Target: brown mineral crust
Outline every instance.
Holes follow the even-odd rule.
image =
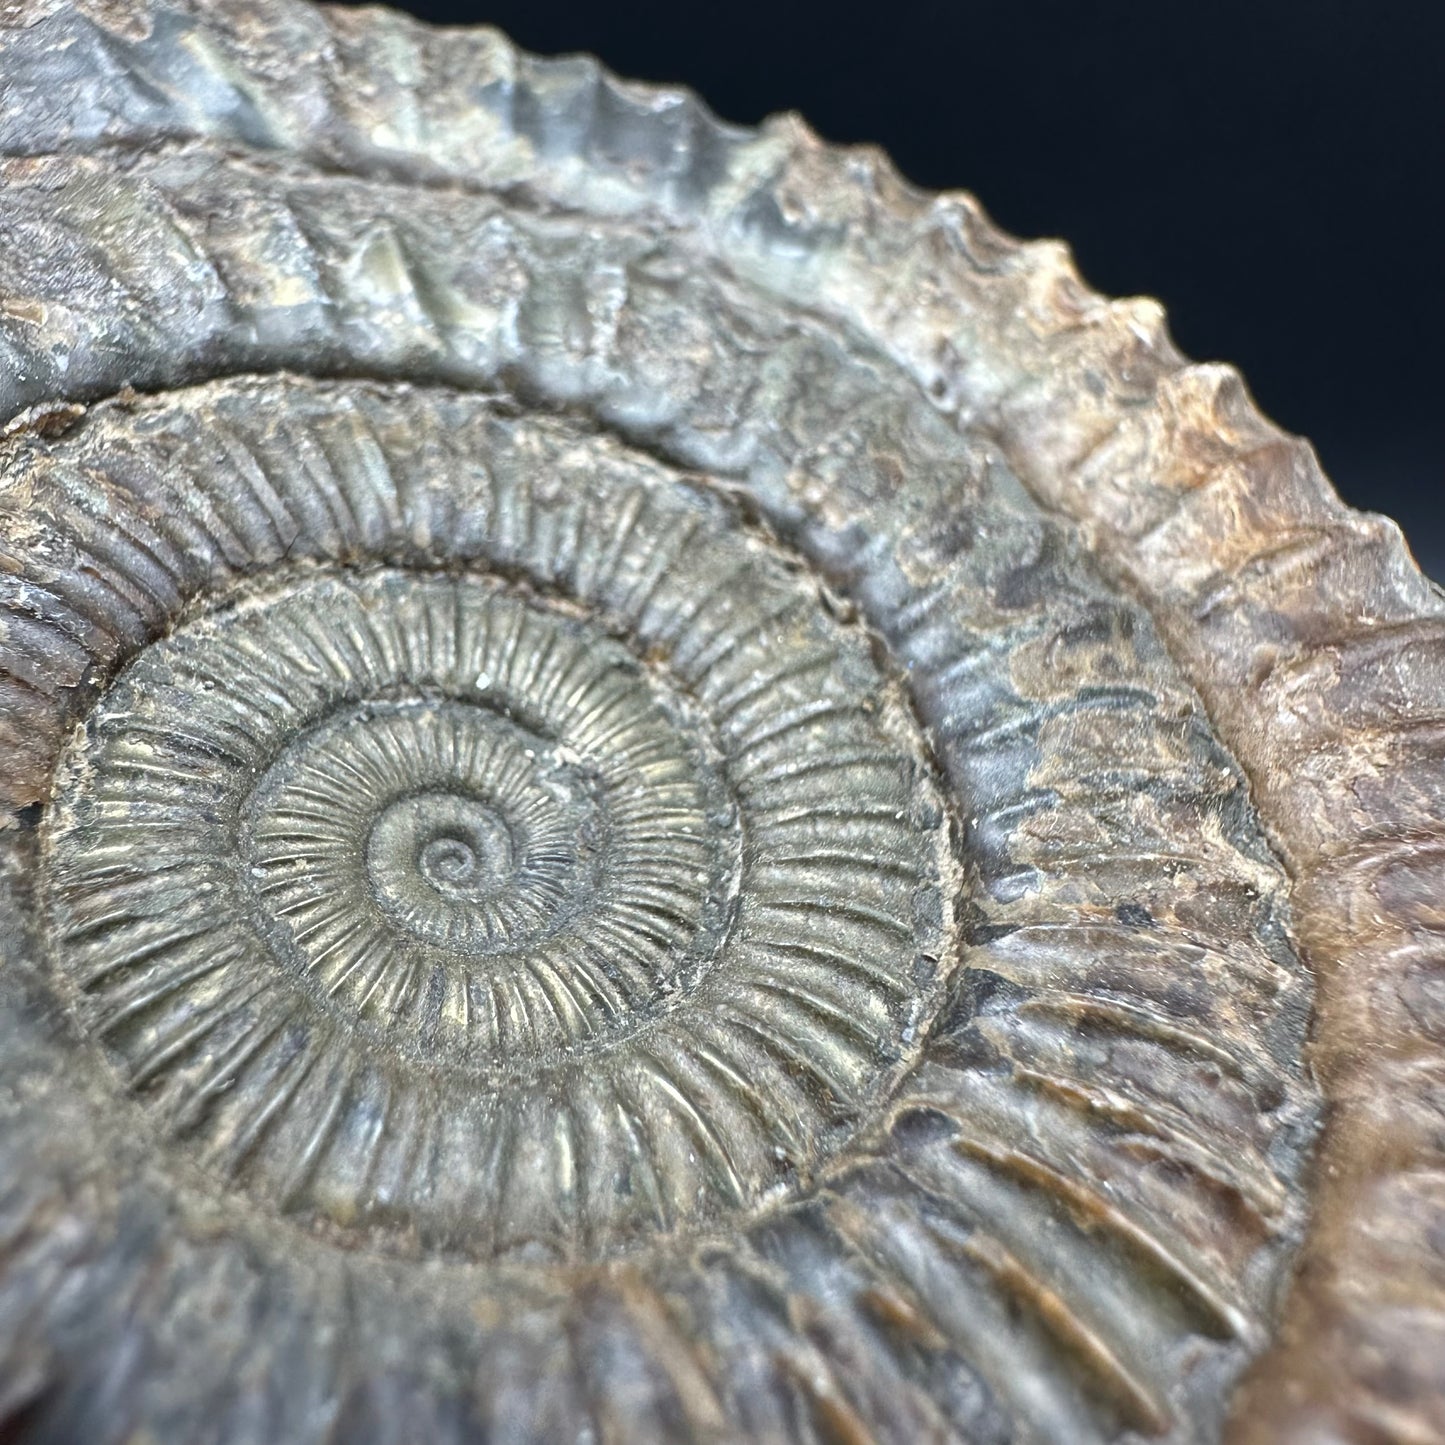
[[[1144,597],[1248,772],[1261,813],[1295,880],[1295,927],[1321,987],[1311,1057],[1331,1105],[1318,1171],[1315,1220],[1278,1342],[1258,1363],[1234,1410],[1238,1439],[1259,1442],[1324,1438],[1430,1440],[1445,1434],[1445,993],[1439,905],[1445,871],[1439,824],[1445,607],[1415,569],[1392,525],[1349,512],[1334,499],[1306,447],[1281,437],[1252,413],[1236,380],[1225,373],[1214,392],[1177,386],[1164,390],[1149,482],[1117,500],[1089,484],[1110,465],[1110,449],[1102,449],[1048,498],[1076,512],[1123,577]]]
[[[1296,930],[1321,988],[1310,1056],[1331,1105],[1317,1176],[1315,1218],[1277,1343],[1261,1357],[1234,1407],[1234,1439],[1250,1442],[1438,1438],[1445,1433],[1445,985],[1441,960],[1441,698],[1445,693],[1445,605],[1409,557],[1395,525],[1340,505],[1307,445],[1283,435],[1255,413],[1236,374],[1224,367],[1142,366],[1130,311],[1094,306],[1088,329],[1054,336],[1034,359],[1048,393],[1005,403],[1000,433],[1012,462],[1043,500],[1076,517],[1105,566],[1143,599],[1247,772],[1262,816],[1293,877]],[[1030,334],[999,305],[992,345],[1028,370]],[[1092,417],[1078,410],[1101,376],[1111,387]],[[1141,406],[1140,374],[1159,373]]]
[[[1315,1219],[1275,1344],[1262,1355],[1235,1406],[1232,1438],[1245,1442],[1387,1439],[1422,1443],[1445,1436],[1445,997],[1441,933],[1442,698],[1445,694],[1445,602],[1415,566],[1394,523],[1343,506],[1308,448],[1259,416],[1232,368],[1184,364],[1164,334],[1160,309],[1150,301],[1107,302],[1087,292],[1063,249],[1052,243],[1009,246],[965,198],[894,198],[881,219],[857,183],[858,163],[794,130],[796,150],[779,182],[821,202],[813,223],[838,225],[843,211],[855,249],[826,295],[832,306],[874,323],[874,333],[964,416],[985,414],[1013,466],[1041,500],[1076,519],[1102,565],[1143,601],[1249,776],[1262,817],[1293,876],[1296,929],[1321,988],[1310,1056],[1331,1105],[1314,1194]],[[896,268],[912,246],[899,233],[917,226],[935,237],[917,290]]]

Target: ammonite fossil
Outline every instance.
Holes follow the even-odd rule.
[[[46,1442],[880,1441],[1427,1441],[1445,1438],[1445,975],[1439,938],[1445,609],[1387,524],[1342,509],[1304,448],[1257,418],[1229,370],[1183,364],[1151,302],[1103,302],[1080,287],[1061,248],[1009,241],[964,196],[915,193],[875,153],[824,148],[795,121],[729,130],[685,94],[618,83],[589,60],[534,61],[490,31],[438,33],[379,10],[325,12],[286,2],[33,3],[12,7],[0,44],[0,753],[0,1436]]]

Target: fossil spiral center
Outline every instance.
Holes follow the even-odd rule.
[[[283,571],[238,591],[143,650],[98,706],[61,766],[47,830],[47,902],[53,958],[79,995],[83,1018],[170,1132],[267,1205],[448,1247],[496,1251],[514,1243],[593,1252],[786,1190],[864,1118],[904,1056],[944,948],[939,873],[949,842],[922,748],[866,644],[823,611],[805,576],[680,491],[613,503],[627,523],[599,560],[519,586],[507,572]],[[517,530],[551,548],[555,525],[536,521]]]
[[[422,847],[419,859],[419,867],[423,877],[439,892],[471,892],[487,879],[487,870],[482,860],[491,853],[495,830],[475,824],[460,835],[436,837]]]
[[[238,835],[253,918],[276,959],[317,1003],[416,1053],[429,1064],[507,1070],[610,1044],[620,1032],[640,1026],[672,992],[691,987],[714,962],[731,925],[739,852],[735,800],[706,743],[708,724],[664,676],[638,667],[624,649],[544,607],[483,586],[437,581],[417,584],[422,592],[466,594],[477,607],[477,634],[451,640],[480,650],[527,648],[529,675],[492,677],[497,657],[440,678],[385,666],[358,700],[323,693],[312,702],[320,717],[276,732],[277,750],[239,809]],[[257,617],[267,632],[291,625],[293,597]]]
[[[605,872],[626,854],[627,832],[609,799],[619,779],[604,757],[588,757],[558,741],[568,722],[554,717],[551,738],[474,699],[420,697],[366,700],[340,709],[286,745],[249,795],[242,832],[258,914],[281,955],[303,974],[323,971],[328,1001],[351,1003],[376,1026],[391,1028],[412,1009],[406,993],[379,992],[370,959],[405,959],[438,975],[427,995],[453,999],[442,1015],[464,1018],[460,1033],[437,1019],[424,1037],[429,1052],[474,1049],[481,1036],[494,1048],[501,1040],[473,1022],[470,971],[483,956],[495,956],[503,975],[527,967],[526,950],[544,948],[551,967],[573,979],[588,972],[571,927],[609,890]],[[683,813],[671,842],[723,864],[699,817]],[[350,942],[317,949],[307,940],[337,924],[337,909],[355,928]],[[688,742],[657,716],[658,743],[687,753]],[[587,1031],[552,1019],[557,1043],[576,1043]],[[644,684],[629,699],[646,717],[655,691]],[[705,867],[701,875],[714,889],[727,885]],[[349,960],[341,973],[331,972],[332,958]],[[655,966],[665,972],[676,960],[670,955]]]
[[[452,826],[457,830],[434,837],[423,845],[418,856],[418,868],[422,877],[440,894],[466,897],[490,891],[489,886],[499,872],[508,867],[510,850],[501,825],[481,808],[481,818],[468,818]]]
[[[402,799],[388,806],[373,826],[367,846],[367,866],[379,901],[402,917],[416,919],[439,899],[461,907],[484,907],[515,880],[518,848],[514,845],[513,824],[493,806],[479,798],[437,791]]]

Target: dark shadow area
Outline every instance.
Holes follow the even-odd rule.
[[[689,84],[727,119],[753,123],[775,110],[798,109],[827,139],[881,143],[917,184],[971,189],[1001,225],[1018,235],[1066,237],[1091,285],[1111,295],[1154,294],[1167,305],[1175,338],[1188,355],[1239,365],[1262,408],[1285,428],[1310,437],[1347,501],[1398,517],[1425,567],[1445,579],[1445,282],[1440,278],[1445,209],[1445,5],[1409,0],[1161,4],[1156,0],[1022,0],[1014,5],[908,0],[856,8],[810,3],[548,0],[412,0],[403,7],[433,22],[498,24],[523,46],[544,53],[590,50],[624,76]]]

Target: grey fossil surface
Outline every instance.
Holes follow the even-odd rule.
[[[19,1442],[918,1441],[1424,1442],[1445,1438],[1445,968],[1441,967],[1443,606],[1388,523],[1343,509],[1306,448],[1257,417],[1232,371],[1182,361],[1154,304],[1088,294],[1059,245],[1012,242],[965,196],[916,193],[875,152],[826,148],[786,117],[752,133],[716,123],[689,94],[617,82],[588,59],[534,60],[490,30],[437,32],[380,9],[27,0],[0,13],[0,1023],[0,1438]]]

